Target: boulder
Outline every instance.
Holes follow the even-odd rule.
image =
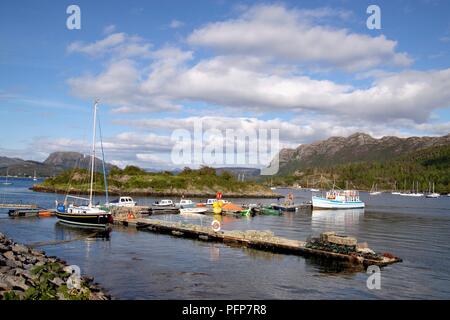
[[[8,252],[4,252],[3,255],[6,259],[11,260],[15,260],[15,256],[13,252],[11,251],[6,251]]]
[[[11,250],[11,247],[5,245],[1,243],[0,244],[0,253],[3,253],[8,251]]]
[[[25,284],[25,280],[19,277],[8,275],[0,275],[0,283],[5,283],[3,284],[9,285],[9,287],[13,289],[25,291],[29,288],[29,286]]]
[[[29,248],[25,247],[27,246],[17,244],[12,246],[12,251],[18,253],[27,253],[29,252]]]

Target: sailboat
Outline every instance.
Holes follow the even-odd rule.
[[[34,170],[34,172],[33,181],[37,181],[36,172],[36,170]]]
[[[8,181],[9,174],[9,170],[7,167],[7,173],[5,179],[5,181],[1,184],[6,185],[13,185],[11,184],[13,183]]]
[[[395,182],[395,186],[393,191],[390,193],[393,195],[399,195],[402,193],[398,191],[397,188],[397,182]]]
[[[399,194],[402,196],[417,197],[421,197],[425,194],[419,192],[418,189],[419,191],[418,181],[416,181],[416,187],[414,181],[413,183],[412,192],[408,193],[403,193]]]
[[[57,203],[56,217],[63,222],[76,225],[88,227],[102,228],[106,228],[108,224],[113,223],[113,218],[110,213],[98,207],[93,205],[93,187],[95,168],[95,150],[96,124],[97,106],[99,101],[96,101],[93,108],[93,127],[92,150],[91,158],[90,179],[90,187],[89,198],[80,197],[67,195],[65,198],[64,203],[61,204]],[[88,204],[79,206],[72,203],[68,204],[68,199],[74,199],[86,202]],[[106,183],[105,186],[107,188]]]
[[[377,184],[373,184],[370,192],[370,195],[377,195],[381,194],[381,192],[377,190]]]
[[[436,198],[440,197],[440,194],[435,192],[435,185],[433,181],[433,185],[432,192],[431,191],[431,183],[429,183],[429,192],[426,196],[426,198]]]

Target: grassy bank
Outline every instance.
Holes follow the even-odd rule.
[[[186,168],[178,174],[174,174],[170,172],[154,173],[150,173],[134,166],[129,166],[124,169],[113,168],[107,176],[108,190],[111,195],[127,194],[132,195],[173,196],[187,196],[196,197],[215,196],[218,191],[222,192],[227,197],[275,197],[276,195],[267,187],[255,182],[239,182],[228,172],[217,174],[213,168],[203,167],[197,170]],[[87,170],[79,169],[75,169],[64,172],[53,178],[49,178],[42,183],[34,186],[33,190],[38,191],[67,193],[65,192],[84,194],[89,191],[89,174]],[[95,194],[103,194],[105,189],[103,175],[97,172],[94,179],[95,181]]]

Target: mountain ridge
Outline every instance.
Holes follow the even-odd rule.
[[[425,149],[431,147],[445,145],[450,145],[450,134],[438,137],[410,137],[404,138],[393,136],[386,136],[379,138],[375,138],[365,133],[357,132],[347,137],[334,136],[324,140],[316,141],[310,144],[302,144],[294,149],[284,148],[278,153],[280,166],[279,175],[287,175],[295,173],[298,170],[314,167],[323,167],[347,163],[351,163],[363,161],[383,161],[390,160],[403,155]]]
[[[6,175],[8,170],[9,175],[16,176],[33,176],[35,171],[37,176],[43,177],[47,177],[59,174],[60,173],[65,170],[76,168],[88,168],[90,165],[90,156],[78,152],[68,151],[60,151],[52,153],[42,162],[31,160],[24,160],[16,157],[12,158],[1,156],[0,159],[0,175]],[[102,160],[96,157],[95,171],[102,171]],[[115,167],[115,166],[106,162],[106,171],[108,171]]]

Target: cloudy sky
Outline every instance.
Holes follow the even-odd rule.
[[[171,168],[170,155],[174,142],[170,136],[175,129],[193,130],[194,123],[201,121],[205,129],[236,130],[279,129],[281,146],[291,147],[336,135],[349,135],[360,130],[378,137],[389,135],[407,136],[442,135],[450,133],[450,2],[445,0],[391,1],[293,1],[273,2],[212,0],[208,1],[18,1],[4,0],[0,4],[0,155],[42,160],[51,152],[62,150],[89,152],[92,100],[100,99],[100,115],[107,161],[120,165],[135,164],[148,168]],[[68,30],[66,7],[76,3],[81,9],[81,30]],[[372,3],[381,8],[381,30],[368,30],[366,9]]]

